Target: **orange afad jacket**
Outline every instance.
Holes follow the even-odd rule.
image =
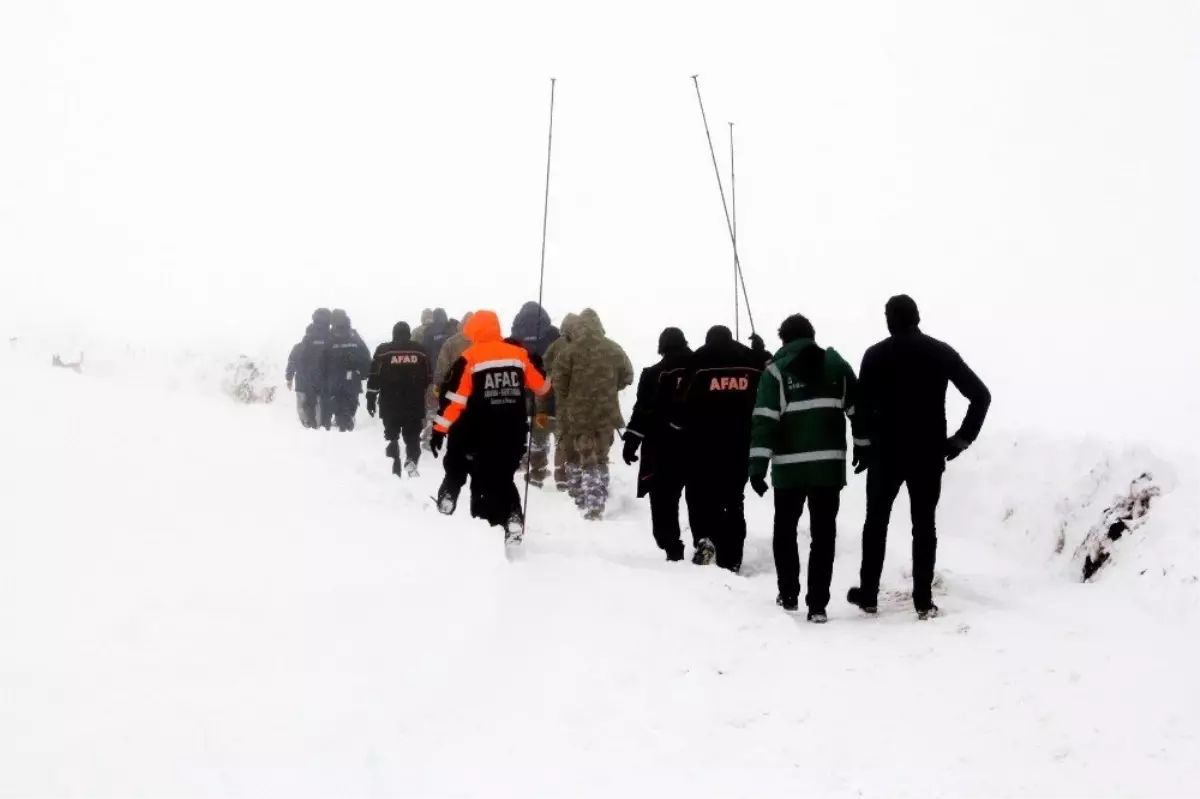
[[[478,311],[464,327],[464,334],[472,343],[464,353],[465,368],[457,388],[445,397],[448,402],[443,415],[435,420],[434,429],[445,434],[465,411],[479,412],[481,416],[510,416],[523,419],[525,411],[525,388],[531,389],[539,397],[550,392],[550,382],[532,363],[525,348],[504,341],[498,316],[493,311]]]

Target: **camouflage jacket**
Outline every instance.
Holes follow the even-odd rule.
[[[582,312],[571,333],[569,343],[554,354],[551,380],[555,391],[558,415],[573,432],[608,432],[624,426],[617,394],[633,383],[634,377],[632,364],[623,349],[605,336],[605,331],[596,312],[589,309]]]
[[[445,341],[438,356],[434,372],[434,386],[439,385],[454,364],[470,345],[470,341],[463,332],[464,323],[459,325],[459,331]]]
[[[555,362],[573,339],[575,327],[579,317],[573,313],[569,313],[564,317],[561,327],[561,336],[551,343],[543,357],[543,362],[547,375],[552,375]],[[537,399],[537,413],[543,413],[555,415],[557,410],[553,389],[549,395]]]

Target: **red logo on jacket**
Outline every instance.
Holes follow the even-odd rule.
[[[748,391],[750,382],[747,377],[727,377],[712,377],[710,385],[710,391]]]

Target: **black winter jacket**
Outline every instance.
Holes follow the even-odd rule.
[[[696,350],[687,364],[679,416],[684,435],[684,449],[691,475],[743,482],[748,478],[751,422],[757,395],[758,383],[768,355],[764,352],[757,352],[735,341],[708,343]]]
[[[548,313],[535,302],[525,303],[515,318],[512,327],[512,338],[517,340],[528,352],[540,358],[544,357],[550,345],[560,337],[560,331],[554,326]]]
[[[422,420],[425,415],[425,400],[426,390],[432,382],[432,371],[427,353],[411,339],[411,335],[394,336],[393,342],[380,344],[375,351],[367,384],[367,394],[377,394],[381,417],[400,420]]]
[[[297,393],[306,394],[315,391],[320,392],[324,387],[323,358],[329,334],[328,328],[310,324],[306,331],[305,337],[293,347],[289,355],[285,375],[288,381],[294,381],[294,389]]]
[[[358,333],[350,328],[332,328],[322,358],[322,371],[326,394],[330,396],[359,395],[362,390],[362,382],[367,376],[371,366],[371,356]]]
[[[692,351],[686,348],[665,354],[658,363],[642,370],[638,384],[636,401],[625,434],[626,440],[636,439],[641,447],[638,489],[638,497],[645,496],[654,486],[656,481],[681,480],[683,461],[681,427],[677,415],[679,408],[679,395]]]
[[[957,436],[967,443],[973,443],[981,431],[991,400],[990,391],[952,347],[913,328],[893,335],[869,348],[864,356],[859,376],[859,400],[856,411],[864,415],[855,432],[869,440],[873,458],[892,463],[944,463],[947,435],[945,400],[948,383],[953,383],[970,404]]]

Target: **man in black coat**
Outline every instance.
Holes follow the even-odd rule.
[[[636,401],[624,435],[623,459],[629,466],[638,461],[641,448],[637,497],[649,495],[653,534],[656,542],[671,562],[683,560],[684,550],[679,519],[679,505],[684,486],[684,458],[679,424],[674,415],[677,411],[677,396],[692,352],[682,331],[670,326],[661,332],[658,345],[659,363],[642,370],[638,384]]]
[[[744,493],[749,474],[751,419],[756,402],[758,381],[769,357],[761,338],[753,336],[754,350],[736,342],[728,327],[716,326],[707,333],[706,343],[689,358],[683,383],[679,418],[684,437],[683,451],[686,465],[686,500],[696,550],[692,561],[703,566],[716,561],[718,566],[736,572],[741,569],[746,529],[744,510]]]
[[[916,303],[905,294],[889,299],[885,311],[890,337],[866,350],[859,375],[857,413],[864,415],[857,428],[865,438],[854,440],[860,454],[857,472],[869,467],[867,482],[867,514],[863,532],[863,556],[859,586],[850,590],[848,600],[868,613],[875,613],[892,507],[901,486],[907,484],[910,499],[913,531],[913,602],[921,620],[938,615],[931,597],[936,555],[936,513],[946,461],[955,459],[978,437],[990,404],[990,391],[952,347],[919,331],[920,316]],[[947,386],[952,383],[970,403],[964,421],[956,433],[948,438],[945,405]]]
[[[532,354],[544,359],[547,350],[552,343],[560,337],[560,331],[552,323],[551,317],[537,302],[531,301],[524,304],[514,319],[511,330],[511,338],[517,339],[519,344]]]
[[[539,369],[549,348],[561,335],[559,329],[553,324],[550,316],[538,302],[531,301],[524,304],[512,322],[510,341],[524,347],[538,362]],[[553,391],[542,403],[546,412],[536,414],[536,404],[531,393],[527,394],[526,413],[536,420],[531,429],[529,455],[529,462],[523,464],[531,484],[540,488],[549,475],[549,462],[552,430],[549,421],[555,414]]]
[[[384,426],[384,437],[388,443],[385,453],[393,462],[393,473],[400,477],[399,438],[403,437],[405,449],[404,471],[411,477],[417,477],[421,446],[421,435],[425,418],[425,394],[432,381],[432,370],[425,349],[413,342],[410,327],[406,322],[399,322],[394,326],[392,342],[379,345],[375,352],[367,384],[367,412],[373,417],[377,409]]]
[[[327,402],[323,400],[321,410],[322,426],[328,429],[335,422],[340,432],[353,431],[363,382],[370,369],[371,357],[363,340],[351,326],[348,315],[342,309],[335,309],[332,313],[331,327],[327,345],[324,350],[322,370],[325,382]]]
[[[304,338],[293,347],[289,355],[285,375],[288,388],[296,393],[298,414],[304,428],[315,429],[319,427],[318,407],[325,380],[322,372],[323,354],[329,334],[328,320],[321,313],[321,308],[313,315],[313,323],[308,326]]]

